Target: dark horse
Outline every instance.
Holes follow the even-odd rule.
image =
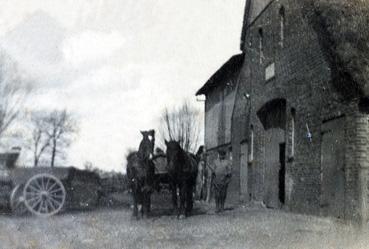
[[[174,210],[178,215],[180,219],[184,218],[190,214],[193,208],[193,194],[194,188],[196,184],[197,170],[197,161],[195,156],[191,154],[184,151],[181,147],[178,142],[174,141],[165,141],[167,149],[166,153],[167,159],[167,168],[170,180],[170,184],[172,193],[172,199]],[[177,194],[177,189],[179,189],[180,205],[178,211]]]
[[[154,171],[154,165],[151,159],[152,158],[155,138],[154,139],[155,133],[153,129],[149,131],[141,131],[143,138],[139,146],[138,152],[131,152],[127,157],[127,176],[129,180],[130,186],[132,192],[133,202],[133,216],[138,217],[138,204],[142,205],[141,213],[142,217],[146,216],[150,213],[151,199],[151,195],[153,191]],[[148,137],[151,136],[151,139]]]

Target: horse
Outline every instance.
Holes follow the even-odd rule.
[[[155,171],[154,165],[151,159],[153,152],[155,137],[154,139],[155,133],[153,129],[149,131],[141,131],[143,138],[139,146],[139,150],[129,153],[127,157],[127,176],[129,180],[130,186],[132,192],[133,202],[133,216],[138,218],[138,205],[141,204],[142,205],[141,212],[141,217],[146,217],[150,213],[151,205],[151,195],[153,191],[153,184]],[[148,137],[151,136],[151,139]]]
[[[194,155],[184,151],[181,147],[178,142],[173,140],[169,142],[165,140],[166,147],[167,167],[168,173],[170,180],[170,186],[172,194],[172,200],[174,211],[178,216],[179,219],[183,219],[191,214],[193,207],[193,191],[196,184],[197,170],[198,172],[197,166],[198,164]],[[179,190],[180,204],[178,211],[177,192],[177,188]]]

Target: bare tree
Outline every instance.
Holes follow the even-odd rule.
[[[27,97],[32,89],[32,85],[30,81],[26,79],[19,69],[16,63],[10,59],[10,57],[2,51],[0,51],[0,139],[5,132],[13,123],[19,114],[22,107]]]
[[[51,167],[54,167],[56,158],[63,158],[65,155],[65,149],[69,147],[72,141],[74,136],[78,131],[77,122],[73,115],[64,109],[60,111],[56,110],[48,112],[33,112],[30,119],[32,127],[31,144],[31,150],[32,148],[34,166],[38,165],[42,156],[50,156],[50,163]]]
[[[31,136],[30,149],[32,150],[34,167],[37,167],[39,163],[41,157],[47,150],[50,146],[51,139],[48,135],[46,131],[48,130],[48,117],[45,113],[41,112],[32,112],[30,115],[30,120],[32,132]]]
[[[88,171],[93,171],[94,170],[94,166],[92,162],[90,161],[85,161],[83,165],[85,170]]]
[[[163,139],[167,139],[174,140],[178,141],[183,149],[190,152],[195,152],[198,146],[199,142],[199,138],[201,130],[201,116],[200,111],[196,109],[192,106],[186,101],[178,108],[173,108],[171,109],[165,108],[160,119],[160,127],[159,129]]]
[[[90,161],[85,161],[83,164],[84,170],[87,171],[96,173],[101,176],[102,175],[106,172],[96,166]]]
[[[47,128],[45,131],[50,140],[51,160],[51,167],[54,167],[55,163],[55,159],[57,155],[60,157],[64,156],[64,150],[69,147],[72,141],[73,135],[77,133],[78,131],[77,123],[74,117],[68,112],[64,109],[65,110],[58,111],[56,110],[51,112],[46,119]]]

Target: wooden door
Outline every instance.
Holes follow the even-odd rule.
[[[241,164],[240,171],[240,189],[241,195],[243,200],[248,200],[248,156],[248,144],[246,143],[242,143],[241,146],[241,151],[240,160]]]
[[[284,144],[285,136],[284,130],[277,128],[273,128],[266,131],[265,135],[265,172],[264,191],[265,189],[264,201],[267,207],[274,208],[281,208],[280,197],[280,185],[281,157],[281,144]]]
[[[254,197],[252,196],[254,195],[253,192],[253,179],[252,164],[248,163],[248,173],[247,171],[248,177],[247,175],[248,179],[247,186],[248,195],[247,197],[249,201],[252,201]]]
[[[323,124],[322,131],[321,160],[321,210],[323,215],[333,216],[339,218],[344,218],[344,205],[345,197],[344,190],[345,180],[344,165],[345,167],[344,158],[344,118],[336,119]]]

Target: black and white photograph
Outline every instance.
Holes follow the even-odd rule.
[[[369,0],[0,0],[0,249],[323,249],[369,249]]]

